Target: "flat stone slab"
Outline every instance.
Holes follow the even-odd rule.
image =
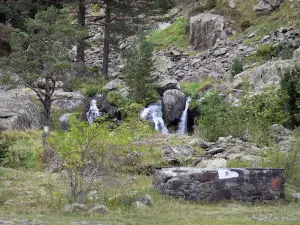
[[[225,168],[212,170],[200,168],[178,167],[173,167],[171,168],[163,168],[155,170],[153,183],[154,189],[165,195],[176,197],[181,197],[187,200],[199,200],[218,201],[226,199],[254,201],[252,200],[277,200],[284,197],[284,169],[260,169]]]

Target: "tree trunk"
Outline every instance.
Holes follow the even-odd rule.
[[[111,8],[110,1],[108,0],[105,1],[106,5],[105,23],[104,34],[104,40],[103,59],[102,72],[104,76],[105,80],[107,80],[109,79],[108,75],[109,57],[109,45],[110,31],[111,13]]]
[[[85,0],[79,0],[78,5],[78,25],[85,27]],[[82,40],[80,40],[77,46],[77,63],[84,65],[85,47],[85,42],[83,38]]]
[[[50,80],[51,79],[47,78],[44,80],[46,81],[45,86],[45,95],[43,103],[44,109],[44,125],[43,142],[44,152],[43,156],[44,162],[48,162],[49,163],[53,156],[53,150],[49,147],[48,138],[50,134],[51,113],[51,96],[52,88],[56,88],[55,87],[53,84],[51,88]]]

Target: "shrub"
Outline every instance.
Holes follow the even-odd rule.
[[[243,61],[241,59],[237,58],[235,58],[232,65],[231,69],[231,73],[232,77],[233,77],[238,74],[242,72],[243,72]]]
[[[64,163],[64,168],[66,171],[66,177],[69,187],[69,193],[68,198],[70,202],[75,202],[86,203],[86,196],[90,190],[95,178],[108,173],[112,165],[111,161],[116,145],[113,145],[115,140],[108,130],[104,124],[100,127],[95,125],[91,126],[87,123],[73,119],[69,132],[58,132],[51,138],[50,143],[52,147],[62,160]]]

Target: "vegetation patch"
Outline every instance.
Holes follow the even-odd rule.
[[[189,45],[188,39],[189,23],[187,19],[183,18],[178,18],[172,25],[167,28],[163,30],[156,31],[152,33],[149,39],[157,49],[165,49],[172,46],[181,47],[185,47]]]

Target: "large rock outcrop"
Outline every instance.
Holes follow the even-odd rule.
[[[210,170],[194,168],[181,167],[177,168],[163,168],[155,171],[153,183],[154,185],[154,189],[160,191],[161,194],[177,197],[181,197],[187,200],[200,200],[217,201],[225,199],[244,200],[252,201],[253,200],[276,200],[284,197],[284,178],[283,169],[226,169]]]
[[[40,128],[41,124],[41,113],[38,107],[31,102],[25,92],[21,89],[7,90],[4,88],[0,90],[0,130],[23,129],[31,129]]]
[[[183,92],[179,90],[175,89],[171,89],[164,92],[162,102],[163,114],[165,123],[169,125],[178,123],[183,112],[185,108],[186,98]]]
[[[190,41],[193,47],[198,50],[205,50],[209,48],[213,47],[218,40],[225,40],[229,36],[233,34],[233,30],[231,27],[231,22],[227,20],[222,16],[209,13],[203,13],[198,15],[197,15],[190,18]]]
[[[295,67],[295,62],[296,64],[297,60],[278,60],[280,61],[275,61],[266,63],[258,67],[251,69],[250,69],[239,74],[234,77],[233,86],[238,89],[238,88],[242,87],[243,83],[247,80],[249,85],[250,90],[254,91],[255,92],[259,92],[269,86],[279,84],[280,81],[282,76],[291,69]]]

